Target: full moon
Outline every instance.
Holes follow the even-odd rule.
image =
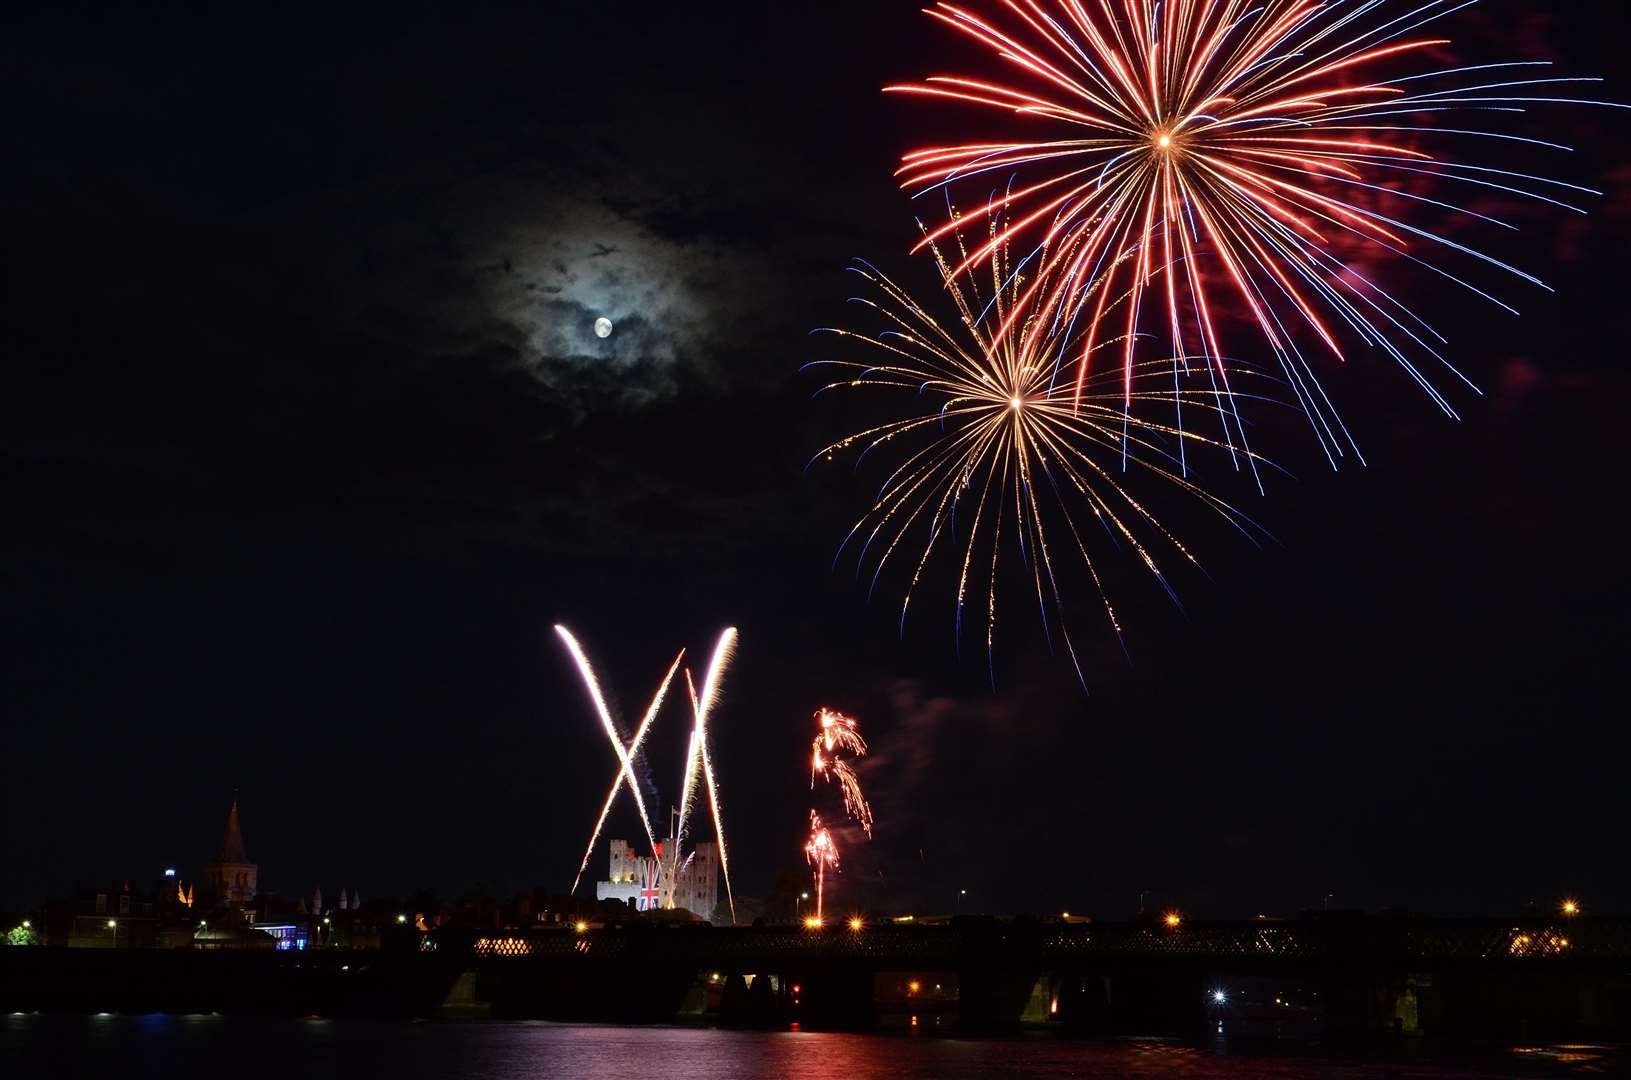
[[[609,337],[613,331],[613,324],[610,319],[603,316],[597,318],[593,325],[594,332],[598,338],[604,339]]]

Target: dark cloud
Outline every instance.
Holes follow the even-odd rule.
[[[641,34],[629,35],[621,15],[594,5],[577,5],[545,25],[532,13],[499,7],[474,11],[453,36],[438,22],[406,30],[385,46],[349,59],[338,82],[340,133],[351,175],[345,184],[300,203],[300,213],[329,220],[328,290],[350,327],[402,349],[455,362],[474,353],[503,354],[578,418],[599,410],[641,410],[669,400],[682,390],[716,395],[783,385],[801,360],[803,323],[827,305],[811,283],[839,279],[843,260],[878,242],[847,201],[894,199],[886,170],[870,176],[811,158],[793,133],[816,112],[820,139],[836,107],[792,92],[793,80],[818,61],[800,54],[791,65],[745,46],[733,66],[699,66],[670,40],[693,40],[702,29],[673,12],[642,11]],[[761,17],[709,28],[710,48],[762,41]],[[745,79],[773,71],[788,80],[775,103],[741,91]],[[582,47],[585,40],[616,40],[616,92],[605,92],[608,57]],[[616,325],[606,340],[591,331],[600,315]],[[904,221],[887,242],[895,246],[910,232]],[[473,64],[484,73],[477,88],[468,77]]]
[[[354,331],[451,364],[495,349],[539,382],[544,391],[579,412],[643,407],[673,396],[683,382],[722,388],[736,376],[756,376],[743,357],[771,335],[789,287],[771,256],[703,235],[676,239],[647,224],[626,200],[614,209],[608,197],[579,196],[580,180],[529,170],[470,183],[404,207],[399,218],[362,223],[342,237],[329,267],[330,286]],[[615,330],[603,340],[593,330],[596,318],[609,318]]]

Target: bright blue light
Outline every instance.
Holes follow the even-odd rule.
[[[166,868],[163,875],[167,878],[174,878],[176,875],[176,870],[172,868]]]

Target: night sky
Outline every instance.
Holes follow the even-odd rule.
[[[1088,694],[1017,595],[1000,625],[993,680],[976,635],[954,640],[951,580],[927,581],[901,638],[896,578],[873,599],[833,553],[881,475],[807,459],[867,414],[860,401],[812,400],[813,328],[850,319],[848,260],[862,256],[920,283],[910,206],[890,176],[899,153],[955,128],[956,114],[877,93],[967,57],[907,1],[752,6],[426,3],[35,12],[7,34],[6,319],[4,598],[4,907],[176,864],[188,878],[215,852],[234,791],[263,888],[295,893],[566,889],[616,761],[550,625],[572,626],[631,721],[682,644],[699,667],[721,626],[743,635],[714,732],[738,893],[763,894],[779,872],[801,869],[811,712],[824,703],[858,715],[875,751],[863,774],[880,820],[874,842],[849,838],[839,891],[848,903],[945,911],[964,887],[970,909],[1131,915],[1140,894],[1205,917],[1335,906],[1485,914],[1574,893],[1599,912],[1630,905],[1625,500],[1631,119],[1604,109],[1552,109],[1522,119],[1520,129],[1581,148],[1539,162],[1552,175],[1605,190],[1588,217],[1492,199],[1522,231],[1469,228],[1455,235],[1522,264],[1557,292],[1510,286],[1520,319],[1395,265],[1389,281],[1433,312],[1483,396],[1456,389],[1451,422],[1386,358],[1360,350],[1328,382],[1369,463],[1333,472],[1295,419],[1265,420],[1264,440],[1285,470],[1263,498],[1230,474],[1218,483],[1279,541],[1262,547],[1177,508],[1207,572],[1175,574],[1181,609],[1130,564],[1111,567],[1126,651],[1079,595]],[[1570,74],[1607,74],[1603,97],[1631,101],[1611,5],[1488,2],[1455,22],[1456,47],[1472,57],[1551,56]],[[648,761],[661,808],[676,799],[688,713],[673,707],[659,720]],[[610,835],[636,837],[633,809],[620,806]],[[618,325],[604,343],[590,329],[602,313]]]

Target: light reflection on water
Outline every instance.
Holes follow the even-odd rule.
[[[649,1075],[671,1080],[1092,1080],[1489,1080],[1497,1078],[1621,1076],[1631,1058],[1595,1047],[1530,1047],[1445,1057],[1411,1046],[1369,1055],[1326,1056],[1319,1050],[1240,1049],[1223,1042],[1190,1045],[1160,1041],[1091,1042],[1038,1036],[988,1040],[795,1032],[746,1032],[695,1028],[643,1028],[535,1023],[436,1024],[147,1015],[0,1017],[0,1057],[6,1077],[84,1077],[169,1080],[366,1079],[372,1077],[436,1077],[442,1080],[607,1080]]]

